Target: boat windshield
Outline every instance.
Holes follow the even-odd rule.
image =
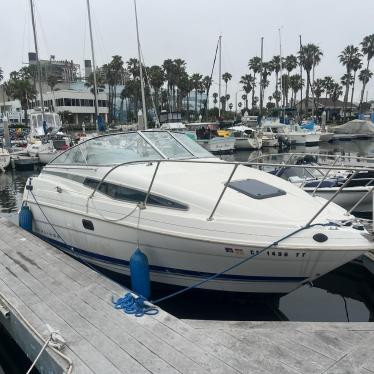
[[[87,140],[77,145],[66,151],[56,158],[49,164],[53,165],[64,164],[68,165],[75,164],[90,166],[108,166],[135,161],[142,161],[164,159],[184,159],[206,157],[213,157],[210,153],[206,151],[196,143],[191,144],[188,137],[183,134],[171,134],[167,131],[140,131],[134,132],[115,134],[98,137]]]

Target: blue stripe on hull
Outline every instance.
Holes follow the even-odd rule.
[[[35,234],[44,240],[50,243],[54,246],[74,256],[80,255],[98,261],[109,264],[126,267],[129,268],[129,261],[111,257],[91,252],[71,246],[53,239],[51,239],[39,234]],[[284,282],[299,283],[305,281],[307,277],[283,277],[261,276],[233,275],[234,274],[223,274],[216,278],[218,280],[241,281],[258,282]],[[200,272],[190,270],[171,268],[153,265],[150,265],[150,271],[153,272],[169,274],[180,276],[187,276],[199,278],[208,278],[216,273]]]

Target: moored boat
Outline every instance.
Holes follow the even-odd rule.
[[[296,231],[298,232],[250,260],[226,272],[200,287],[212,290],[242,292],[287,293],[349,261],[374,247],[357,229],[337,224],[347,219],[345,210],[332,203],[321,212],[324,200],[311,196],[290,183],[267,173],[235,163],[220,161],[184,134],[161,131],[140,131],[123,134],[107,135],[83,142],[64,152],[44,168],[39,176],[28,180],[22,202],[30,207],[33,217],[33,232],[63,250],[88,262],[129,276],[129,260],[136,247],[140,248],[149,260],[151,281],[177,286],[189,286],[200,280],[222,271]],[[308,226],[311,217],[319,212],[312,225]]]

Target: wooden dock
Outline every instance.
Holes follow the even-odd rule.
[[[4,219],[0,219],[0,323],[4,325],[25,352],[34,360],[43,343],[36,333],[46,338],[49,334],[47,324],[58,331],[67,342],[63,352],[65,359],[49,348],[42,354],[37,366],[41,373],[62,373],[67,371],[71,360],[73,373],[225,373],[277,374],[318,373],[352,373],[367,374],[374,373],[374,326],[370,323],[319,323],[182,321],[160,309],[158,315],[136,318],[112,307],[111,296],[120,297],[127,290]]]

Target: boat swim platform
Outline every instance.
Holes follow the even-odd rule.
[[[49,347],[41,354],[36,366],[40,373],[98,373],[102,374],[115,373],[199,373],[240,373],[261,374],[352,373],[367,374],[374,373],[374,323],[233,322],[215,321],[181,320],[160,309],[158,315],[138,317],[113,308],[112,297],[121,297],[127,290],[4,218],[0,220],[0,322],[33,362],[40,351],[51,330],[57,330],[67,344],[60,352]]]

